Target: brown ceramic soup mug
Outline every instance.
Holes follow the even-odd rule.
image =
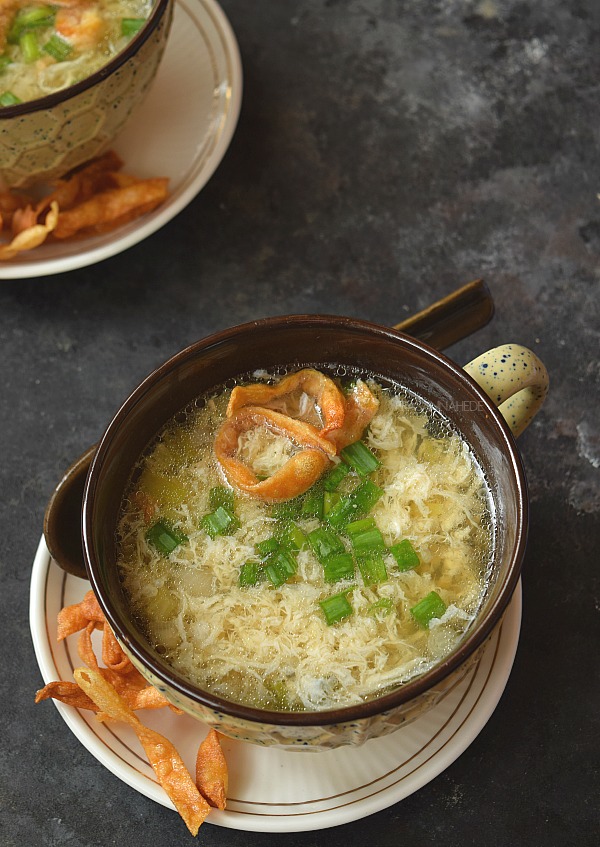
[[[232,737],[292,749],[325,749],[356,743],[391,732],[441,700],[471,666],[504,613],[518,582],[526,546],[528,511],[526,483],[522,462],[513,437],[527,425],[544,400],[548,383],[546,370],[530,350],[509,344],[488,352],[463,369],[439,352],[395,330],[344,317],[310,315],[271,318],[238,326],[204,339],[182,351],[149,375],[123,404],[106,431],[94,455],[85,488],[83,507],[83,548],[89,579],[112,629],[135,666],[179,708]],[[442,412],[472,448],[489,485],[493,502],[495,537],[491,574],[479,612],[455,650],[427,672],[375,699],[331,711],[275,712],[229,702],[194,685],[165,662],[136,627],[130,615],[116,565],[116,530],[121,502],[137,460],[167,422],[199,396],[254,370],[271,372],[310,366],[323,369],[342,366],[401,386]]]

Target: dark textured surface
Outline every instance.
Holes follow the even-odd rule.
[[[29,577],[47,499],[66,464],[97,438],[123,398],[154,366],[191,341],[222,327],[270,314],[329,311],[392,324],[476,276],[485,276],[498,308],[492,325],[449,351],[461,364],[493,344],[514,340],[535,349],[550,369],[551,391],[545,408],[521,440],[532,501],[530,539],[523,577],[524,620],[515,666],[499,706],[472,746],[433,782],[397,805],[361,821],[321,832],[272,835],[203,827],[198,840],[207,845],[447,845],[597,845],[599,784],[598,585],[600,491],[598,257],[600,242],[598,142],[598,81],[600,77],[600,5],[594,0],[439,2],[226,0],[223,5],[239,38],[246,88],[240,122],[230,150],[209,185],[179,216],[148,240],[97,266],[43,279],[3,281],[0,286],[0,336],[2,347],[0,556],[1,662],[0,843],[5,847],[88,847],[184,844],[191,840],[174,814],[124,787],[79,744],[50,703],[33,707],[33,693],[42,684],[30,641],[28,618]]]

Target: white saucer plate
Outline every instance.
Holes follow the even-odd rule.
[[[521,617],[521,587],[520,582],[501,625],[494,633],[477,664],[440,704],[407,726],[384,738],[371,740],[359,748],[346,747],[319,753],[284,751],[223,738],[223,746],[229,769],[229,793],[226,811],[211,811],[209,823],[240,830],[270,832],[295,832],[327,828],[360,819],[395,804],[430,782],[460,756],[484,727],[499,702],[509,676],[518,645]],[[78,602],[89,588],[88,582],[66,574],[52,561],[42,537],[33,565],[30,598],[30,624],[36,656],[44,682],[73,679],[73,669],[82,664],[77,654],[77,636],[72,636],[59,644],[56,640],[56,618],[62,606]],[[115,776],[147,797],[167,807],[174,808],[157,782],[134,733],[127,726],[100,724],[92,714],[56,703],[56,707],[75,736]],[[192,718],[163,709],[141,713],[144,722],[170,739],[181,754],[187,767],[194,773],[197,747],[208,730]]]
[[[239,115],[242,93],[242,67],[237,41],[227,18],[215,0],[177,0],[172,28],[157,76],[147,98],[112,146],[124,161],[124,170],[140,177],[169,177],[170,196],[154,211],[114,231],[82,240],[48,243],[0,265],[0,278],[9,279],[45,276],[91,265],[121,252],[150,236],[186,207],[206,184],[221,161],[231,141]]]

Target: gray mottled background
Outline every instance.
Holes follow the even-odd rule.
[[[98,265],[54,277],[0,282],[1,457],[0,550],[1,657],[0,844],[10,847],[88,847],[186,844],[191,840],[175,815],[123,786],[80,745],[50,703],[33,706],[33,695],[41,682],[28,631],[29,578],[47,500],[65,465],[99,437],[114,411],[142,377],[178,349],[214,330],[267,315],[304,312],[339,313],[391,325],[474,277],[484,276],[497,303],[494,323],[449,351],[460,364],[497,342],[514,341],[534,348],[551,372],[551,391],[544,410],[520,440],[530,483],[532,507],[530,538],[523,579],[523,627],[515,666],[500,705],[477,739],[455,763],[419,793],[372,817],[326,831],[272,836],[203,826],[198,840],[207,845],[345,845],[579,845],[597,845],[599,780],[598,588],[600,491],[598,258],[600,250],[599,152],[600,4],[595,0],[393,2],[389,0],[223,0],[240,45],[244,67],[244,99],[237,132],[224,161],[205,189],[181,214],[148,240]]]

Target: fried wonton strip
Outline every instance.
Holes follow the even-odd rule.
[[[109,625],[105,624],[103,631],[102,646],[102,659],[107,668],[117,672],[127,672],[131,666],[131,661],[122,649]]]
[[[121,187],[121,175],[116,172],[122,167],[123,163],[119,156],[113,151],[108,152],[82,166],[65,177],[56,181],[52,193],[41,199],[35,208],[38,213],[47,208],[52,201],[56,201],[61,211],[64,212],[89,199],[96,193],[111,188]],[[132,176],[129,180],[140,181]]]
[[[196,785],[201,793],[211,805],[221,810],[226,808],[226,797],[228,789],[228,770],[217,732],[212,728],[199,747],[196,762]]]
[[[87,173],[91,173],[96,168],[105,171],[113,171],[118,170],[123,166],[124,162],[118,153],[113,149],[109,149],[94,159],[91,160],[79,169]]]
[[[20,194],[9,191],[0,192],[0,212],[2,213],[5,223],[10,220],[14,212],[30,203],[30,199],[24,194]]]
[[[346,408],[344,422],[341,428],[328,433],[326,437],[335,447],[338,453],[345,447],[361,438],[366,428],[376,413],[380,403],[370,390],[364,381],[358,380],[350,393],[346,397]]]
[[[339,429],[343,425],[345,412],[345,397],[331,378],[314,369],[306,368],[285,377],[275,385],[268,385],[259,383],[233,387],[227,409],[227,416],[230,417],[239,409],[247,405],[268,407],[275,401],[280,401],[294,394],[304,393],[313,398],[320,412],[324,424],[319,434],[323,436],[333,430]]]
[[[149,685],[142,674],[130,664],[122,670],[114,669],[107,667],[100,667],[94,650],[91,638],[94,629],[101,626],[92,622],[80,634],[77,647],[79,656],[88,668],[99,671],[106,680],[130,703],[135,701],[140,691]]]
[[[106,619],[95,596],[94,592],[90,589],[79,603],[64,607],[58,614],[57,640],[62,640],[66,637],[85,628],[89,623],[93,621],[97,623],[104,624]]]
[[[117,188],[121,188],[128,187],[135,184],[140,181],[138,177],[125,173],[121,173],[111,171],[110,176],[113,187]]]
[[[80,192],[80,180],[75,178],[67,180],[61,179],[56,181],[53,191],[50,194],[38,201],[36,207],[36,211],[39,215],[53,202],[57,203],[62,212],[72,207],[76,202]]]
[[[36,692],[35,703],[52,698],[76,708],[90,710],[98,713],[98,706],[84,693],[76,682],[62,681],[55,681],[48,684]],[[177,714],[183,714],[180,710],[170,704],[162,694],[155,688],[147,685],[143,688],[136,690],[129,689],[119,692],[130,708],[135,711],[140,710],[157,709],[169,706]],[[102,674],[102,669],[98,669]],[[117,686],[113,686],[117,691]]]
[[[79,637],[77,646],[79,655],[81,659],[88,667],[96,669],[98,668],[98,664],[93,647],[91,637],[98,624],[92,621],[85,628],[81,633]]]
[[[150,685],[147,685],[143,688],[138,690],[129,697],[123,698],[127,700],[129,705],[132,710],[158,709],[159,708],[168,707],[177,714],[182,714],[182,711],[169,702],[165,696],[157,689]]]
[[[56,229],[59,216],[58,205],[53,201],[43,223],[35,224],[19,232],[10,243],[0,246],[0,260],[12,259],[21,252],[30,250],[42,244],[46,239],[49,233]]]
[[[93,646],[91,636],[96,628],[103,628],[103,646],[106,632],[111,630],[107,624],[103,625],[92,621],[82,630],[78,642],[78,654],[87,667],[100,673],[128,703],[132,709],[157,708],[169,705],[175,712],[179,713],[159,691],[147,683],[147,681],[128,659],[124,662],[117,663],[115,667],[100,667]]]
[[[86,178],[93,177],[97,174],[117,171],[121,169],[123,165],[123,161],[116,151],[111,149],[81,165],[70,172],[65,178],[68,180],[76,178]]]
[[[97,712],[98,708],[94,702],[85,694],[76,682],[60,681],[56,681],[47,684],[41,689],[36,692],[35,701],[36,704],[44,700],[51,698],[59,701],[76,708],[90,710]]]
[[[26,205],[26,206],[16,209],[12,217],[11,227],[13,236],[15,236],[24,231],[37,225],[38,212],[30,205]]]
[[[121,227],[133,220],[152,211],[158,204],[154,199],[147,203],[137,206],[119,217],[109,221],[95,225],[91,230],[81,230],[81,234],[85,234],[88,232],[92,234],[101,234]]]
[[[64,212],[60,212],[54,234],[57,239],[64,239],[83,231],[91,231],[123,219],[127,215],[141,215],[155,208],[168,196],[168,178],[154,178],[140,181],[132,185],[121,188],[109,189],[98,194]]]
[[[217,432],[214,444],[215,455],[231,484],[253,496],[268,502],[283,502],[303,493],[318,480],[336,451],[327,439],[321,437],[316,429],[311,425],[266,408],[251,406],[245,406],[226,419]],[[239,435],[257,427],[264,427],[277,434],[288,438],[301,449],[272,475],[264,480],[259,480],[256,474],[237,456]]]
[[[200,793],[177,751],[169,741],[158,733],[144,726],[117,692],[103,677],[99,672],[85,668],[79,668],[74,671],[75,680],[84,692],[96,705],[100,711],[110,719],[127,723],[134,729],[157,776],[159,782],[177,809],[192,835],[196,835],[200,826],[210,812],[210,806]]]

